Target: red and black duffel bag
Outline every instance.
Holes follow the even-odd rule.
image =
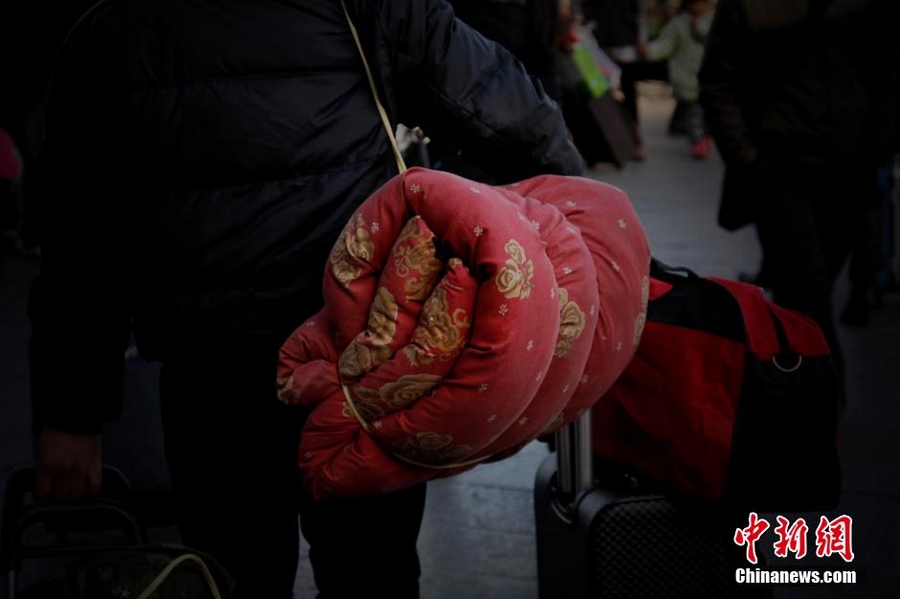
[[[751,284],[698,275],[688,269],[667,267],[654,259],[646,325],[635,356],[620,378],[593,408],[593,446],[598,459],[625,467],[675,494],[758,511],[795,511],[833,509],[838,503],[841,482],[837,435],[842,387],[821,329],[805,315],[783,308],[766,299],[761,289]]]

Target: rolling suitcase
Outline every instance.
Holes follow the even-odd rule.
[[[155,544],[148,542],[147,531],[136,515],[131,499],[132,491],[129,482],[117,468],[103,466],[103,489],[97,497],[80,501],[42,500],[33,496],[34,468],[25,467],[12,470],[7,481],[0,532],[0,564],[6,577],[7,599],[226,599],[233,596],[234,580],[213,556],[176,544]]]
[[[569,92],[563,92],[563,114],[576,146],[589,166],[593,166],[599,163],[609,163],[620,169],[633,159],[637,146],[631,121],[617,101],[609,92],[597,98],[584,98]]]
[[[539,592],[540,599],[692,599],[765,598],[771,596],[771,588],[765,585],[738,585],[735,581],[735,569],[749,565],[732,539],[736,528],[727,516],[688,502],[683,503],[644,485],[614,469],[595,469],[591,453],[591,425],[589,412],[556,433],[556,449],[542,464],[536,476],[534,492]]]

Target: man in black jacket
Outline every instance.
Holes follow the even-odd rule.
[[[37,445],[38,493],[78,498],[99,488],[101,426],[121,412],[123,354],[131,333],[143,358],[161,361],[160,396],[167,456],[184,542],[215,555],[236,576],[241,597],[290,598],[298,551],[295,459],[302,417],[275,399],[275,368],[278,348],[291,332],[321,306],[321,280],[328,251],[354,209],[397,170],[341,5],[337,0],[282,0],[260,3],[237,0],[108,0],[95,7],[73,30],[59,56],[51,87],[41,159],[42,265],[32,293],[34,396],[43,428]],[[444,0],[348,1],[392,122],[422,126],[431,137],[447,137],[469,161],[503,182],[543,173],[580,174],[582,161],[569,140],[557,106],[532,81],[511,54],[458,21]],[[418,597],[419,564],[415,546],[425,498],[424,485],[378,498],[319,503],[302,494],[299,511],[321,598],[364,596]]]
[[[729,230],[755,223],[763,254],[763,273],[779,304],[808,313],[822,328],[841,372],[844,360],[836,329],[832,297],[834,283],[852,247],[864,232],[866,207],[874,197],[877,168],[889,162],[896,75],[888,51],[892,33],[888,24],[885,0],[720,0],[706,47],[704,63],[700,71],[701,101],[713,136],[727,167],[718,222]]]

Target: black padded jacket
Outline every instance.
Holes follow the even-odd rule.
[[[291,331],[320,307],[321,281],[327,254],[353,209],[398,171],[339,0],[106,0],[87,13],[70,33],[59,55],[50,90],[44,144],[40,154],[42,265],[32,290],[29,310],[33,332],[34,393],[44,423],[69,432],[95,433],[121,410],[123,355],[132,332],[142,355],[150,360],[201,361],[223,354],[274,352]],[[445,136],[474,164],[502,183],[541,173],[579,174],[583,163],[568,136],[559,110],[509,53],[458,21],[444,0],[348,0],[392,122],[422,126],[431,137]]]

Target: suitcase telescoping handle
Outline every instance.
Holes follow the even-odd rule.
[[[591,412],[588,410],[574,421],[556,431],[558,488],[562,499],[566,501],[571,505],[581,493],[590,489],[594,484],[591,420]]]

